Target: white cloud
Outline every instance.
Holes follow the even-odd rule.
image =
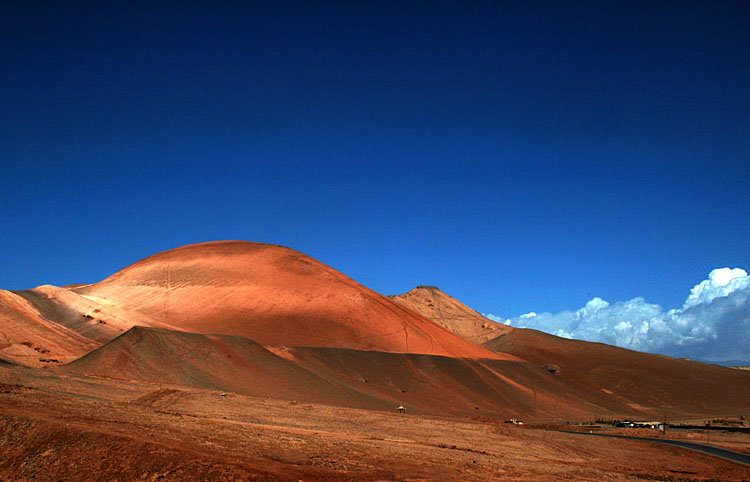
[[[738,290],[750,287],[750,278],[745,270],[738,268],[733,269],[725,268],[713,269],[709,275],[709,279],[703,281],[691,289],[690,295],[685,302],[684,308],[711,301],[718,297],[727,296],[731,293]]]
[[[660,305],[647,303],[643,298],[635,298],[628,301],[611,303],[597,297],[592,299],[583,307],[575,311],[564,311],[557,313],[531,313],[510,319],[493,315],[484,315],[496,321],[518,327],[529,327],[564,337],[606,343],[636,350],[717,362],[740,360],[750,361],[750,277],[744,269],[719,268],[711,271],[708,278],[693,287],[682,308],[666,310]]]
[[[494,314],[488,313],[489,314],[484,314],[482,315],[489,319],[502,324],[509,325],[511,324],[511,320],[506,318],[495,315]]]

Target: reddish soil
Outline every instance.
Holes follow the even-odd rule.
[[[585,437],[482,421],[478,418],[453,418],[340,408],[164,385],[59,375],[46,370],[0,367],[0,480],[150,480],[377,481],[462,481],[514,480],[536,481],[559,480],[598,481],[602,480],[739,481],[748,479],[748,467],[678,448],[639,442]]]

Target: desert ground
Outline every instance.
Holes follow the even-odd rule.
[[[549,431],[545,425],[513,425],[482,417],[450,417],[345,408],[142,382],[63,375],[44,370],[5,366],[0,369],[0,481],[48,480],[138,480],[387,481],[590,480],[742,481],[750,479],[749,466],[678,448],[643,442],[597,438]],[[715,442],[746,452],[750,451],[750,434],[713,434]],[[670,432],[669,436],[681,437],[688,434]]]

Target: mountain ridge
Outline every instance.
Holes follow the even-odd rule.
[[[5,329],[7,341],[0,345],[0,357],[36,366],[44,365],[43,359],[63,357],[69,361],[112,339],[135,325],[158,327],[197,333],[237,335],[268,345],[335,347],[403,353],[437,354],[460,357],[511,358],[466,341],[408,309],[305,254],[283,246],[243,241],[215,241],[184,246],[157,253],[129,265],[97,283],[62,288],[46,285],[8,297],[8,304],[16,295],[23,299],[25,316],[7,316],[8,327],[32,317],[38,327],[46,322],[53,330],[71,332],[63,346],[47,339],[38,348],[60,356],[43,357],[21,356],[26,339],[23,330]],[[82,338],[77,346],[71,339]],[[45,339],[41,333],[34,332],[36,337]]]

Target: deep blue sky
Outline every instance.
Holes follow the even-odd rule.
[[[281,244],[303,251],[385,294],[405,292],[418,284],[435,284],[478,310],[512,317],[529,311],[575,310],[595,295],[614,302],[640,296],[669,308],[681,306],[690,288],[718,266],[750,268],[750,5],[746,2],[633,4],[550,2],[356,3],[195,6],[185,2],[77,6],[25,1],[0,5],[0,288],[11,289],[96,281],[145,256],[188,243],[222,239],[242,239]]]

